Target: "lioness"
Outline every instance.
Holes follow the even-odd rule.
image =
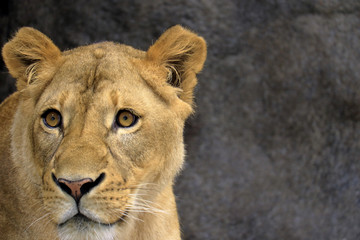
[[[168,30],[145,52],[123,45],[111,42],[99,43],[61,52],[48,37],[31,27],[21,28],[10,42],[4,46],[2,52],[5,63],[11,75],[17,79],[17,90],[0,105],[0,239],[81,239],[100,239],[163,240],[181,239],[173,188],[174,178],[181,168],[184,157],[183,132],[184,122],[193,110],[193,89],[197,82],[196,75],[202,68],[206,57],[206,43],[202,38],[180,26],[174,26]]]

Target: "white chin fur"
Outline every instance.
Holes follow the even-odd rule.
[[[59,231],[59,239],[62,240],[111,240],[115,240],[115,231],[114,227],[110,226],[106,226],[95,224],[89,224],[86,226],[65,226],[60,228]]]

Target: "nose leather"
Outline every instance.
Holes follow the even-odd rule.
[[[78,202],[83,195],[83,191],[82,193],[81,188],[84,184],[88,183],[92,183],[94,181],[90,178],[86,178],[79,180],[75,181],[71,181],[66,179],[61,178],[57,181],[61,184],[63,184],[69,188],[71,192],[68,193]]]

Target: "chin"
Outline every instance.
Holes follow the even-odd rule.
[[[58,226],[59,234],[59,239],[62,240],[115,240],[115,228],[118,223],[110,224],[106,224],[95,222],[84,216],[79,214],[73,217],[69,220],[62,224]]]

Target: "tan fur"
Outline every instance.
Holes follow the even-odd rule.
[[[43,34],[33,28],[22,28],[3,48],[3,58],[10,72],[17,80],[17,91],[0,105],[0,162],[0,239],[103,239],[159,240],[181,239],[173,189],[173,182],[183,163],[184,154],[183,137],[184,120],[193,112],[193,89],[196,84],[196,74],[202,69],[206,56],[206,45],[204,39],[178,25],[168,30],[145,52],[123,45],[110,42],[99,43],[62,52]],[[86,178],[99,179],[102,173],[104,177],[101,182],[81,198],[78,208],[73,198],[59,187],[53,177],[68,179],[73,181]],[[122,109],[131,109],[139,118],[137,124],[129,128],[115,127],[114,122],[117,112]],[[62,127],[50,128],[44,124],[42,117],[47,109],[56,109],[62,114]],[[73,217],[79,209],[88,220]]]

